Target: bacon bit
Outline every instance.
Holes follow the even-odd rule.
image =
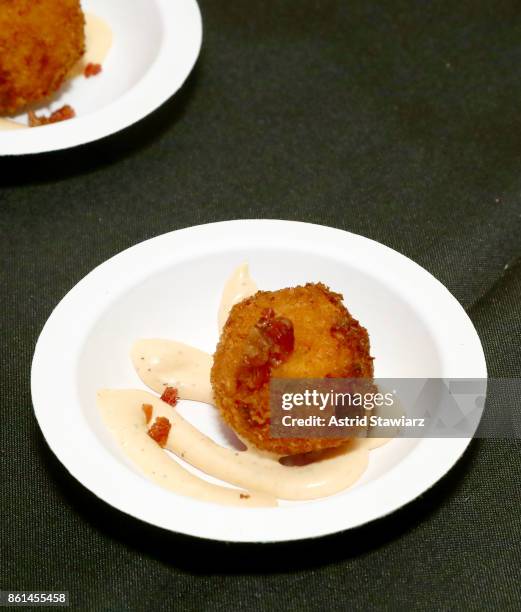
[[[66,105],[51,113],[50,117],[41,116],[37,116],[34,111],[28,111],[29,127],[36,127],[55,123],[71,119],[76,116],[74,109],[70,105]]]
[[[160,399],[172,406],[176,406],[178,399],[178,392],[177,388],[167,386],[163,392]]]
[[[249,499],[251,496],[248,494],[246,494],[240,493],[240,499]]]
[[[153,407],[151,404],[143,404],[142,407],[145,416],[145,420],[147,424],[149,423],[152,417]]]
[[[165,417],[157,417],[151,428],[149,429],[148,434],[157,444],[163,448],[166,444],[171,427],[170,421]]]
[[[294,335],[293,324],[288,318],[280,316],[275,316],[273,309],[267,309],[257,323],[256,326],[270,343],[270,365],[274,366],[278,365],[287,359],[294,349]]]
[[[285,317],[277,316],[272,308],[265,310],[259,320],[250,332],[243,357],[243,362],[237,373],[238,384],[243,385],[253,391],[258,390],[270,380],[271,369],[286,361],[294,350],[294,331],[292,321]]]
[[[85,78],[90,78],[90,77],[98,75],[102,70],[102,66],[100,64],[96,63],[88,63],[85,68],[84,70],[84,74]]]

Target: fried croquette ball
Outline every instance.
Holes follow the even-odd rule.
[[[85,46],[84,17],[79,0],[0,0],[0,114],[14,114],[28,104],[44,100],[60,88],[70,71],[83,55]]]
[[[286,378],[373,378],[373,361],[370,352],[368,332],[349,313],[342,302],[342,295],[332,292],[324,285],[319,283],[272,291],[260,291],[234,306],[224,327],[214,357],[211,379],[215,400],[223,418],[239,436],[261,449],[281,455],[293,455],[338,446],[346,441],[339,439],[276,439],[270,437],[269,383],[271,377]]]

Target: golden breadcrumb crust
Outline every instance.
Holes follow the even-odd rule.
[[[21,110],[25,105],[44,100],[60,88],[70,71],[82,56],[85,49],[84,17],[79,0],[0,0],[0,114],[13,114]]]
[[[252,330],[266,311],[271,308],[276,316],[289,319],[293,323],[294,349],[288,359],[270,370],[271,377],[288,378],[353,378],[358,377],[373,378],[373,360],[370,354],[369,337],[367,331],[349,313],[342,302],[343,296],[333,292],[321,283],[271,291],[260,291],[233,307],[222,333],[214,357],[211,380],[216,403],[225,421],[241,436],[259,448],[282,455],[293,455],[338,446],[343,442],[337,439],[271,439],[269,433],[269,381],[254,390],[241,384],[238,379],[244,370],[245,356],[251,353],[250,343]]]

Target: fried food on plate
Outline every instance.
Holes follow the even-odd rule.
[[[214,357],[211,378],[216,403],[224,419],[238,435],[259,448],[282,455],[291,455],[340,446],[342,439],[270,439],[269,382],[272,377],[287,378],[373,378],[373,360],[370,354],[369,337],[367,331],[349,313],[342,302],[343,296],[333,292],[321,283],[270,291],[260,291],[234,306],[225,325]]]
[[[85,49],[84,17],[79,0],[0,0],[0,114],[14,114],[28,104],[44,100],[60,88],[70,71],[82,56]]]

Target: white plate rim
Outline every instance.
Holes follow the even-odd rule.
[[[152,0],[157,7],[164,30],[163,43],[155,60],[140,81],[112,103],[95,112],[77,117],[73,120],[46,126],[42,128],[0,132],[0,156],[10,156],[42,153],[66,149],[89,143],[116,133],[136,123],[154,111],[180,89],[192,70],[200,53],[203,31],[201,12],[196,0]],[[174,77],[169,79],[169,59],[182,52],[184,63]],[[174,26],[178,27],[176,20],[182,19],[183,29],[182,37],[175,35]]]
[[[486,362],[479,337],[471,321],[459,303],[446,288],[427,271],[405,256],[373,240],[338,229],[295,221],[250,219],[218,222],[181,229],[144,241],[112,257],[84,277],[60,302],[47,321],[37,342],[32,364],[31,387],[35,415],[48,445],[64,466],[81,484],[110,505],[140,520],[171,531],[214,540],[242,542],[270,542],[296,540],[326,535],[356,527],[389,514],[424,493],[449,471],[465,451],[472,438],[424,439],[394,468],[376,480],[354,489],[347,495],[289,507],[249,509],[223,507],[185,498],[155,486],[152,496],[148,481],[116,461],[72,409],[67,412],[59,427],[47,408],[58,403],[71,406],[78,402],[74,385],[75,356],[81,349],[85,333],[107,300],[159,269],[157,262],[166,263],[210,251],[224,243],[238,247],[268,247],[280,238],[290,247],[309,247],[311,239],[321,253],[356,247],[357,255],[369,257],[375,266],[385,261],[385,277],[391,281],[407,278],[403,291],[418,302],[420,293],[425,323],[430,326],[429,314],[435,308],[437,315],[443,316],[446,324],[443,337],[454,339],[451,347],[440,345],[444,375],[455,377],[487,378]],[[63,377],[61,386],[51,384],[58,364]],[[76,433],[82,442],[71,445]],[[423,465],[419,480],[417,465]],[[66,323],[75,320],[74,328]]]

